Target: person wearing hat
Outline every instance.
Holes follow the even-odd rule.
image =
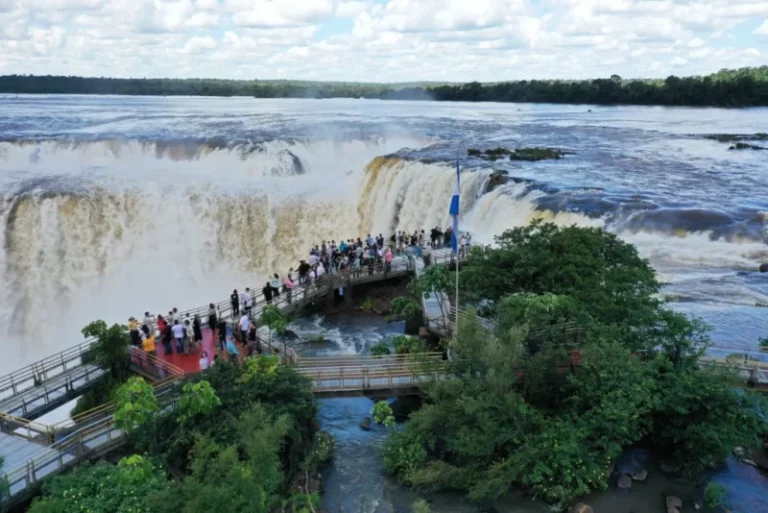
[[[141,338],[139,332],[139,328],[137,320],[132,316],[131,316],[128,321],[129,330],[131,342],[132,346],[141,347]]]

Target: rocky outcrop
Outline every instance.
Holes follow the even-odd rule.
[[[679,497],[673,496],[666,496],[665,501],[668,513],[678,513],[682,507],[682,501]]]
[[[364,417],[360,424],[361,429],[365,430],[366,431],[370,431],[372,427],[372,421],[371,417]]]
[[[507,171],[503,170],[497,170],[491,175],[488,181],[484,192],[487,193],[492,192],[496,188],[501,185],[505,184],[510,180]]]
[[[645,469],[641,469],[631,474],[631,477],[633,481],[637,481],[642,482],[646,481],[646,480],[648,476],[648,471]]]
[[[674,463],[665,461],[661,461],[658,465],[659,469],[666,474],[672,475],[676,475],[680,473],[680,466]]]
[[[594,513],[594,511],[592,507],[586,504],[582,503],[577,503],[577,504],[571,507],[570,509],[570,513]]]
[[[630,475],[626,474],[622,474],[618,477],[617,482],[617,487],[623,489],[627,489],[631,488],[632,484],[632,479]]]

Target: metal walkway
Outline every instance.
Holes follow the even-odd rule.
[[[99,381],[106,375],[106,371],[93,364],[85,364],[84,360],[94,341],[89,340],[83,343],[41,360],[0,378],[0,412],[32,420],[71,400]]]

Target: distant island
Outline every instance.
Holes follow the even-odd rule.
[[[670,76],[665,79],[623,79],[619,76],[589,80],[529,80],[489,83],[472,82],[464,84],[424,82],[398,84],[277,80],[165,79],[132,78],[128,79],[68,76],[0,75],[0,93],[21,94],[83,94],[106,95],[197,96],[250,96],[258,98],[358,98],[392,100],[415,100],[489,102],[617,104],[682,106],[709,106],[732,107],[768,106],[768,66],[732,70],[724,70],[705,76],[680,77]]]

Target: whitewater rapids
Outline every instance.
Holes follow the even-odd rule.
[[[631,133],[636,145],[626,145],[625,119],[609,130],[597,127],[566,105],[565,124],[543,109],[540,124],[527,125],[525,133],[509,132],[515,126],[494,117],[499,109],[507,109],[505,120],[520,116],[513,107],[441,105],[436,115],[431,104],[365,103],[370,112],[360,112],[360,103],[286,102],[279,105],[241,100],[46,98],[13,103],[0,98],[8,117],[0,116],[4,139],[0,139],[0,324],[6,351],[0,371],[8,371],[80,342],[80,328],[95,319],[126,323],[128,317],[194,307],[225,299],[233,289],[261,285],[269,274],[285,274],[318,241],[405,230],[410,231],[449,225],[448,205],[455,183],[455,138],[475,140],[477,146],[535,144],[570,147],[576,154],[558,162],[506,166],[514,180],[491,187],[494,166],[463,158],[461,224],[476,242],[487,243],[506,229],[542,219],[564,225],[605,227],[635,245],[658,271],[678,309],[707,317],[720,338],[731,340],[734,333],[752,344],[768,324],[759,309],[768,305],[768,288],[754,270],[768,258],[763,235],[765,217],[756,199],[741,203],[737,193],[709,187],[682,191],[698,201],[668,200],[682,187],[670,170],[680,150],[650,131]],[[752,155],[721,154],[716,142],[706,142],[715,162],[726,156],[737,159],[742,173],[729,184],[735,191],[756,190],[764,166]],[[705,163],[694,169],[685,158],[680,176],[714,176]],[[683,151],[694,148],[701,160],[703,142],[681,138]],[[631,166],[615,171],[622,157],[632,159]],[[235,102],[243,113],[223,115]],[[631,130],[649,124],[643,116]],[[646,115],[656,110],[626,109]],[[371,113],[381,113],[371,129]],[[668,182],[653,174],[663,170]],[[723,201],[715,203],[718,189]]]

